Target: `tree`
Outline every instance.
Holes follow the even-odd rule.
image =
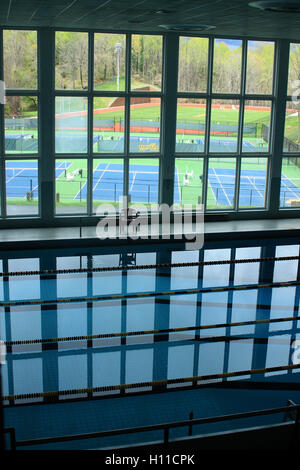
[[[300,112],[300,102],[299,98],[300,94],[300,85],[299,87],[300,79],[300,46],[297,44],[291,44],[290,54],[289,67],[288,94],[296,94],[296,100],[294,100],[288,105],[292,108],[296,109],[298,114],[297,119],[298,123],[297,128],[297,143],[300,143],[300,120],[299,116]]]

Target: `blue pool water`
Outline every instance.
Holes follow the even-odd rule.
[[[294,364],[294,341],[300,338],[299,308],[300,285],[274,287],[269,284],[298,280],[299,259],[284,261],[256,261],[257,258],[299,257],[299,245],[294,241],[252,241],[247,244],[206,244],[201,251],[183,251],[180,244],[132,247],[129,253],[121,247],[30,251],[0,253],[0,271],[20,274],[0,278],[0,318],[1,338],[7,345],[6,363],[2,368],[2,382],[5,410],[5,425],[16,429],[17,440],[107,430],[188,419],[188,412],[196,410],[195,417],[201,417],[284,405],[288,398],[300,403],[300,392],[282,389],[299,382],[300,368],[285,368]],[[91,448],[140,442],[145,436],[132,435],[99,440],[57,444],[57,448]],[[115,267],[148,264],[148,269],[105,272],[44,273],[25,275],[25,271],[61,270]],[[167,264],[234,260],[255,259],[250,263],[172,267]],[[233,429],[236,423],[229,422],[210,425],[197,432]],[[250,323],[258,320],[273,320],[281,318],[288,320],[268,323]],[[266,373],[250,374],[249,370],[267,369]],[[159,439],[162,433],[156,432],[146,439]],[[173,431],[178,436],[186,435],[187,429]],[[168,331],[196,326],[200,328],[183,331]],[[245,390],[234,389],[238,382],[244,386]],[[267,371],[275,367],[286,367],[282,370]],[[176,384],[172,380],[191,378]],[[264,391],[264,384],[276,388]],[[229,325],[237,322],[249,322],[243,325]],[[232,390],[223,388],[230,381]],[[225,374],[225,377],[210,377],[216,374]],[[240,286],[248,286],[245,290],[234,289]],[[212,288],[224,288],[213,293]],[[270,287],[257,288],[264,283]]]

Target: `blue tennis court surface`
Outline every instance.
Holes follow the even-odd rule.
[[[38,198],[38,169],[36,161],[8,161],[6,164],[6,191],[7,197],[18,197],[22,198],[26,196],[29,191],[31,195],[31,199]],[[55,171],[57,179],[70,165],[70,162],[61,162],[57,164]]]
[[[266,171],[262,170],[251,170],[241,169],[240,183],[239,206],[258,207],[264,207],[265,203]],[[208,182],[218,206],[233,206],[235,183],[235,169],[210,168],[208,175]],[[282,180],[280,195],[280,203],[281,207],[284,206],[289,199],[300,199],[300,188],[294,184],[294,182],[282,173]]]
[[[32,200],[38,196],[38,170],[36,161],[8,161],[6,165],[6,191],[7,197],[25,197],[29,191]],[[159,167],[155,165],[144,165],[131,165],[129,173],[129,192],[132,203],[157,203],[158,195]],[[123,165],[112,163],[100,163],[94,171],[93,176],[93,201],[118,201],[123,194]],[[262,170],[241,170],[240,184],[239,205],[247,207],[264,207],[265,203],[266,171]],[[209,168],[208,182],[217,206],[232,207],[233,205],[235,182],[235,169]],[[281,208],[288,205],[290,200],[300,200],[300,188],[288,177],[282,174],[281,182],[280,201]],[[71,166],[71,162],[58,162],[55,170],[56,178],[67,178],[67,169]],[[176,168],[174,188],[174,203],[180,203],[180,193],[178,172]],[[74,199],[86,199],[87,187],[86,182],[79,191],[74,195]]]
[[[148,203],[157,203],[158,199],[159,166],[153,165],[131,165],[129,172],[129,193],[131,196],[131,202]],[[123,194],[123,164],[102,163],[97,166],[93,173],[93,199],[100,201],[118,201]],[[179,184],[177,170],[175,176],[175,202],[179,202],[180,198],[179,193]],[[85,184],[77,195],[76,199],[86,199],[87,184]]]

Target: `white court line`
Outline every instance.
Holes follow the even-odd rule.
[[[98,184],[103,177],[104,175],[111,163],[108,163],[104,169],[99,171],[102,171],[102,173],[98,179],[93,187],[93,191],[95,190]],[[96,168],[93,173],[98,170],[97,169],[97,168]]]
[[[62,167],[62,165],[66,164],[68,162],[64,161],[58,164],[60,165],[55,167],[55,173],[58,170],[63,170],[56,178],[56,173],[55,175],[55,179],[61,178],[59,177],[64,173],[62,172],[68,169],[70,165]]]
[[[134,172],[133,178],[129,192],[131,193],[132,191],[132,187],[133,187],[137,172]]]
[[[219,183],[219,186],[220,184],[222,191],[223,189],[224,194],[227,199],[230,206],[233,204],[231,203],[227,194],[227,192],[225,192],[223,185],[220,180],[214,168],[212,168]],[[229,176],[233,176],[231,175],[226,175]]]
[[[264,198],[264,195],[263,194],[257,187],[250,178],[251,178],[250,176],[246,176],[246,179],[247,177],[250,183],[255,189],[260,196],[260,197]],[[245,176],[240,176],[243,177]]]
[[[99,171],[103,171],[102,172],[100,176],[93,187],[92,191],[94,192],[98,184],[103,177],[105,173],[110,165],[110,163],[108,163],[104,169]],[[73,199],[74,201],[80,193],[87,184],[87,180],[79,190]],[[97,171],[97,167],[93,172]]]
[[[156,174],[157,176],[158,172],[156,171],[143,171],[135,170],[131,170],[131,172],[134,172],[140,174]]]
[[[7,184],[21,173],[25,170],[26,170],[26,168],[22,168],[18,173],[12,176],[12,177],[7,180],[6,179],[6,184]],[[7,168],[7,170],[12,169],[14,170],[16,168]]]
[[[56,165],[56,169],[61,169],[61,165],[62,165],[67,162],[65,161],[61,162],[60,163]]]
[[[299,198],[299,194],[298,194],[289,187],[286,183],[282,177],[281,181],[290,192],[294,194],[297,198],[297,199]],[[286,180],[289,180],[295,187],[295,185],[292,180],[285,175],[284,175]]]
[[[208,184],[210,188],[214,198],[217,204],[218,204],[218,203],[215,193],[209,180],[209,174],[208,176]]]

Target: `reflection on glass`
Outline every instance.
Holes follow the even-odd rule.
[[[4,72],[4,79],[6,88],[31,89],[37,89],[37,31],[13,30],[4,30],[3,35]]]
[[[223,286],[228,285],[229,279],[229,264],[225,264],[223,265],[205,265],[203,269],[203,287],[210,287]],[[205,250],[204,259],[205,262],[214,261],[225,261],[230,259],[230,249],[217,249],[213,250]],[[210,299],[211,294],[207,294]],[[226,294],[227,299],[227,294],[225,291],[224,295]],[[219,307],[222,307],[221,303]]]
[[[87,97],[80,97],[62,96],[60,97],[56,97],[55,104],[56,108],[55,123],[55,149],[57,153],[87,153]]]
[[[5,168],[6,190],[6,207],[8,215],[37,215],[38,213],[39,185],[38,187],[38,160],[23,160],[25,161],[18,160],[12,161],[6,161]]]
[[[204,152],[205,125],[206,119],[206,100],[200,99],[185,98],[177,100],[177,112],[176,135],[176,152]]]
[[[93,149],[95,153],[124,153],[124,116],[125,102],[124,98],[118,97],[94,97],[93,116]]]
[[[76,32],[55,32],[55,83],[56,89],[66,89],[70,90],[81,89],[87,89],[88,79],[88,33]]]
[[[203,158],[190,158],[184,157],[182,158],[176,158],[175,161],[174,195],[173,203],[177,208],[183,207],[184,204],[202,204],[202,191],[203,169]]]
[[[72,389],[85,389],[88,385],[88,375],[87,354],[73,354],[65,356],[60,356],[58,359],[58,378],[59,390],[65,390],[69,388],[72,383]],[[76,374],[73,372],[76,366]]]
[[[68,297],[87,296],[87,291],[86,280],[87,278],[86,273],[72,273],[71,275],[57,274],[57,297]],[[79,269],[84,266],[86,266],[87,261],[85,256],[69,256],[65,257],[57,257],[57,270],[72,269]],[[86,316],[86,305],[82,304],[82,316]],[[74,305],[74,328],[75,326],[75,316],[76,318],[75,310],[78,309],[76,304],[76,309]]]
[[[162,36],[158,35],[132,35],[131,54],[131,89],[137,91],[161,91],[162,64]]]
[[[179,59],[178,82],[178,91],[189,92],[205,92],[207,88],[208,49],[208,38],[186,37],[180,37],[179,46]]]
[[[274,54],[274,42],[258,41],[248,41],[247,60],[246,87],[246,93],[253,94],[272,94],[273,76]]]
[[[34,96],[8,96],[4,107],[5,113],[5,152],[11,154],[29,154],[38,152],[38,98]]]
[[[234,285],[245,284],[257,284],[259,280],[259,274],[260,262],[253,262],[251,263],[236,263],[234,271]],[[261,251],[259,247],[244,247],[242,248],[236,248],[236,254],[235,259],[239,260],[243,259],[260,258],[260,251]],[[237,290],[235,293],[237,298],[239,294]],[[250,294],[254,291],[250,291]]]
[[[40,279],[38,275],[30,275],[32,276],[24,275],[10,277],[9,284],[9,292],[10,300],[36,299],[40,298]],[[11,272],[38,271],[40,268],[40,263],[38,258],[18,258],[8,260],[8,270]],[[22,322],[24,328],[27,329],[28,321],[27,323],[24,317],[30,313],[22,307],[16,307],[16,312],[19,312],[19,316],[20,320],[17,320],[15,324],[22,328]],[[32,327],[34,322],[29,322]],[[20,319],[24,316],[23,321]],[[37,308],[36,312],[40,310]],[[33,316],[35,316],[34,312]]]
[[[55,194],[56,202],[56,214],[67,214],[86,213],[87,209],[87,161],[78,159],[70,160],[58,160],[56,162],[55,174],[56,180]]]
[[[130,153],[157,153],[160,149],[160,125],[161,103],[160,98],[138,97],[131,99],[130,104]]]
[[[253,353],[253,340],[247,339],[248,340],[230,341],[229,347],[228,368],[228,372],[236,372],[246,370],[251,370]],[[240,380],[240,376],[235,378],[233,377],[229,380]],[[252,377],[249,375],[244,375],[242,378],[244,379]]]
[[[231,209],[234,205],[235,184],[236,164],[236,158],[217,157],[209,159],[208,179],[207,192],[207,209]]]
[[[240,93],[241,83],[241,69],[242,47],[242,40],[216,39],[214,41],[213,77],[213,91],[221,93]]]
[[[237,150],[238,126],[239,120],[239,101],[235,100],[212,100],[211,113],[210,135],[209,150],[214,153],[235,153]]]

